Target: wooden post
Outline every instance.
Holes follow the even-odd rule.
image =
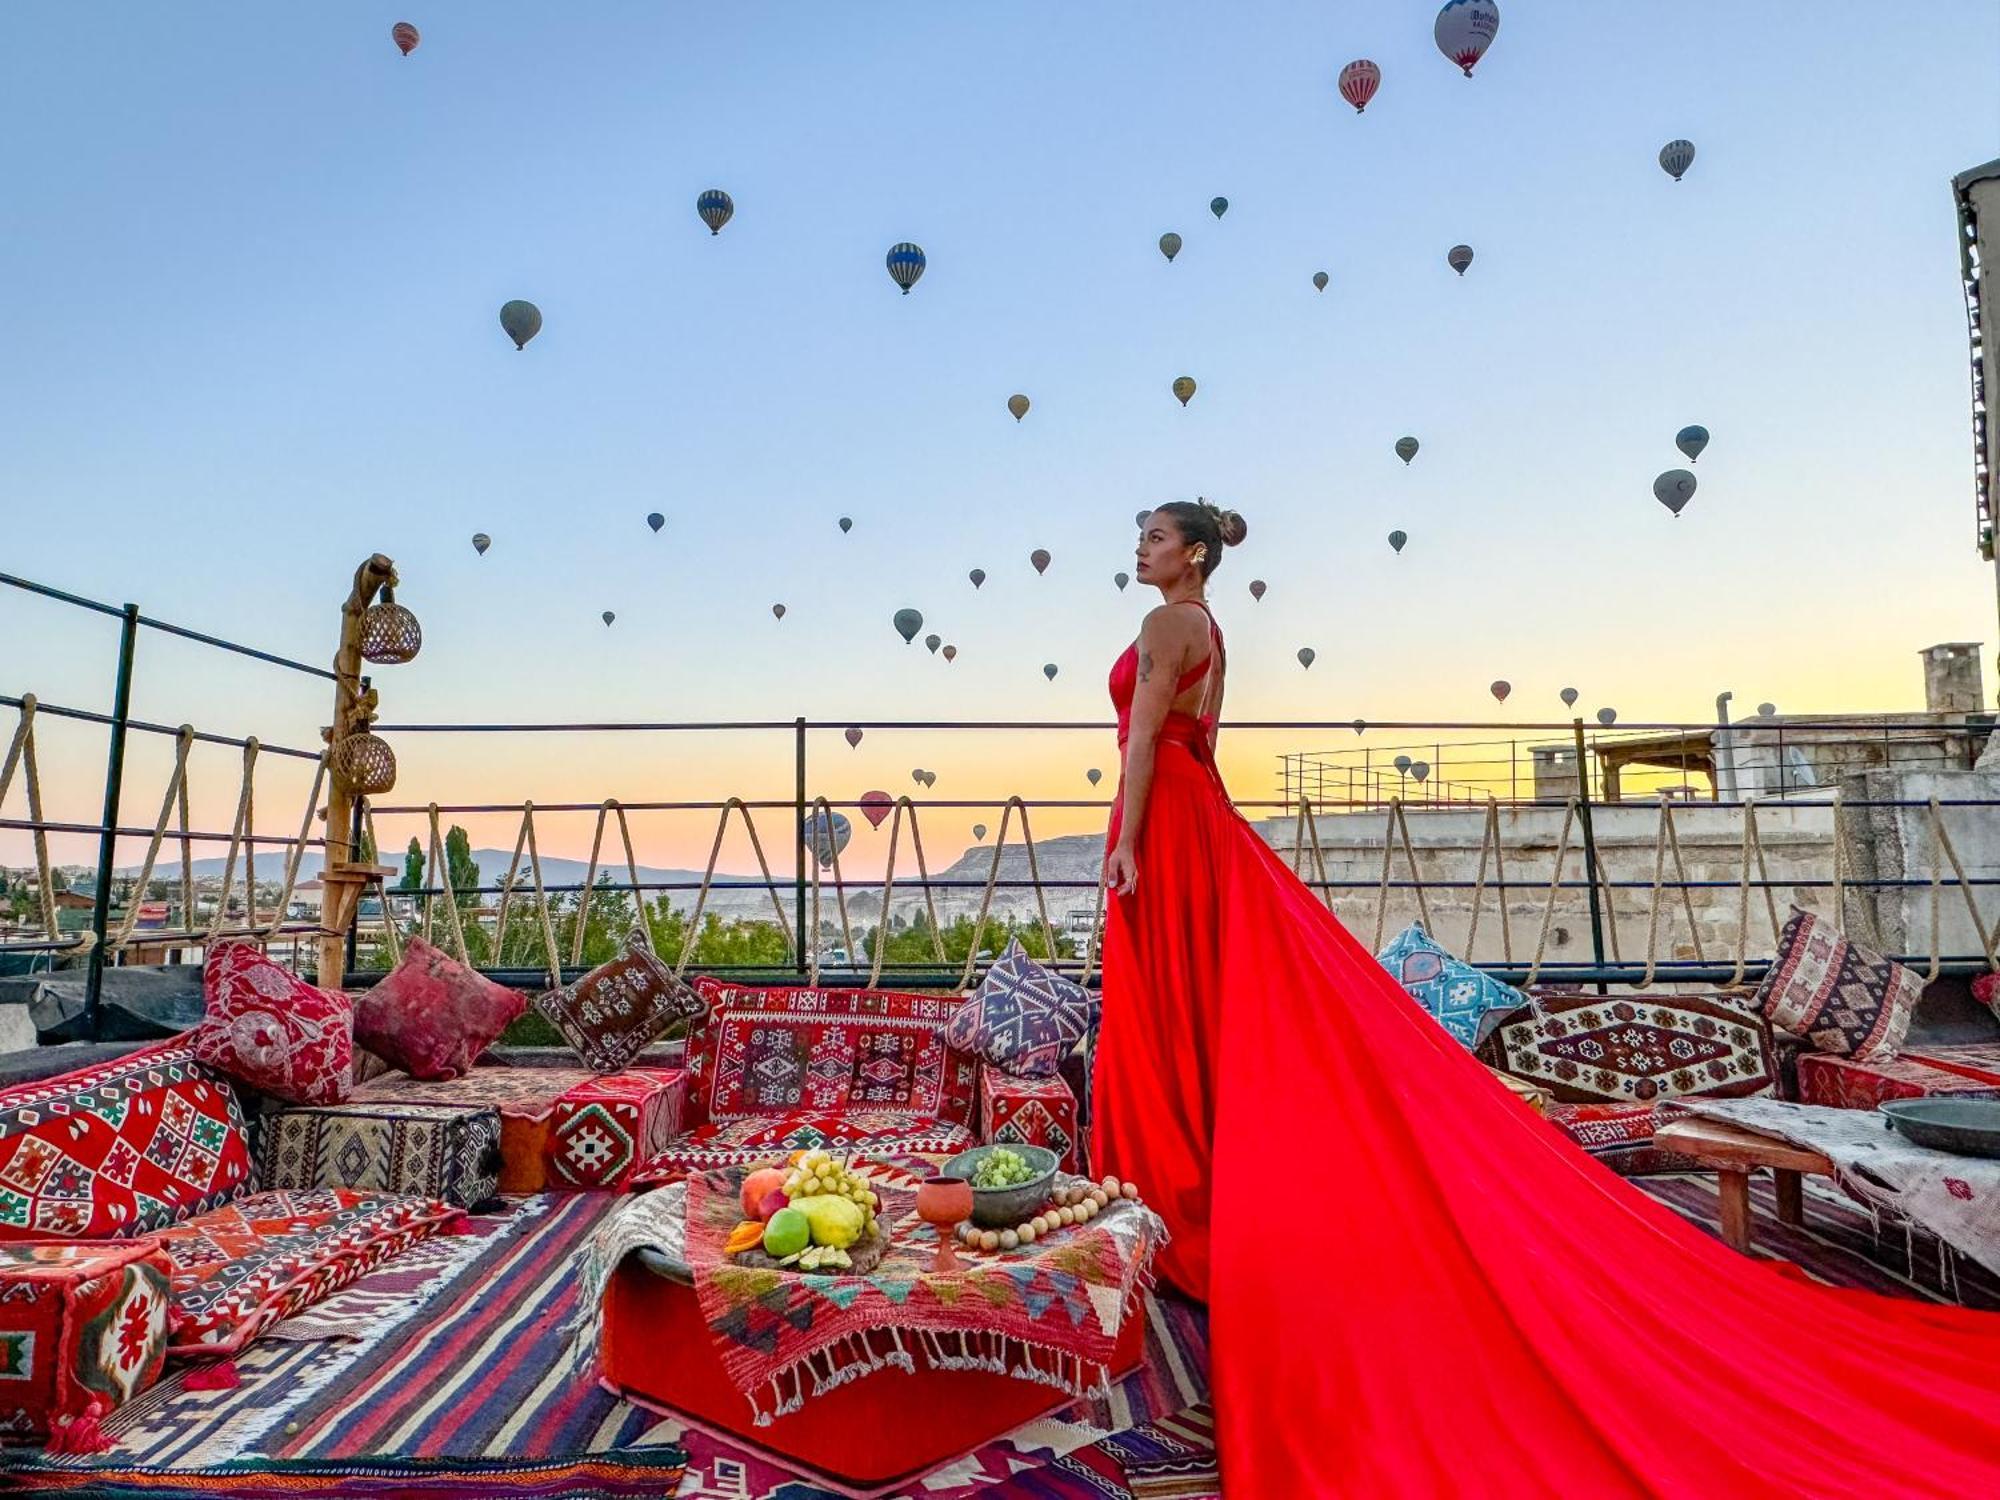
[[[345,979],[345,936],[354,918],[361,890],[369,876],[355,867],[350,830],[356,801],[350,783],[341,770],[341,741],[372,722],[375,693],[360,684],[362,615],[383,587],[394,583],[393,561],[378,552],[357,568],[352,589],[342,608],[339,644],[334,661],[336,679],[333,720],[325,735],[332,757],[329,769],[324,841],[323,896],[316,982],[323,988],[340,988]]]

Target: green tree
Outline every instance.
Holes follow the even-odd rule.
[[[405,891],[417,891],[423,888],[425,881],[425,854],[418,839],[413,835],[406,850],[402,877],[398,888]]]
[[[462,910],[469,910],[478,904],[478,887],[481,883],[479,868],[471,850],[469,836],[462,826],[453,824],[447,832],[445,847],[449,883]]]
[[[364,827],[358,846],[358,862],[368,866],[377,863],[377,851],[373,835]]]

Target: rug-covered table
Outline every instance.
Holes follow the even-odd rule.
[[[1802,1105],[1762,1098],[1723,1100],[1688,1099],[1676,1101],[1677,1111],[1723,1121],[1784,1139],[1827,1158],[1839,1184],[1870,1210],[1886,1210],[1923,1228],[1951,1249],[2000,1272],[2000,1161],[1947,1153],[1914,1145],[1873,1111]]]
[[[1090,1221],[1007,1255],[961,1251],[962,1269],[943,1278],[930,1273],[936,1232],[913,1216],[915,1170],[872,1162],[861,1169],[878,1191],[891,1248],[869,1275],[814,1275],[738,1267],[721,1254],[721,1242],[739,1221],[742,1168],[703,1173],[635,1198],[602,1230],[585,1262],[580,1346],[600,1350],[602,1382],[630,1401],[659,1408],[758,1445],[851,1493],[876,1493],[911,1480],[1038,1415],[1105,1388],[1144,1355],[1144,1295],[1165,1225],[1143,1204],[1120,1201]]]

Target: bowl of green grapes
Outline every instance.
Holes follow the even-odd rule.
[[[945,1175],[965,1178],[973,1187],[972,1223],[983,1228],[1008,1228],[1026,1219],[1048,1198],[1060,1158],[1050,1149],[1028,1145],[996,1144],[973,1147],[952,1158],[942,1169]]]

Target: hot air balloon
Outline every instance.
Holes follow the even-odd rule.
[[[1578,690],[1573,687],[1565,687],[1560,690],[1559,696],[1565,705],[1573,707],[1579,696]]]
[[[404,21],[393,24],[391,31],[392,40],[403,56],[407,57],[420,43],[420,34],[417,27],[408,22]]]
[[[1314,649],[1309,647],[1302,647],[1297,651],[1296,656],[1302,667],[1309,669],[1316,658],[1316,653]]]
[[[976,840],[983,841],[987,834],[987,829],[985,825],[981,824],[974,824],[972,830]]]
[[[1130,575],[1122,571],[1114,574],[1114,584],[1120,592],[1124,591],[1130,582]]]
[[[1363,111],[1378,89],[1381,77],[1380,69],[1369,59],[1357,59],[1344,66],[1338,76],[1337,85],[1341,96],[1359,112]]]
[[[1048,680],[1053,681],[1057,675],[1058,671],[1057,665],[1053,663],[1045,663],[1042,669],[1045,676]]]
[[[483,556],[491,545],[491,539],[486,533],[480,532],[474,534],[471,539],[472,544],[478,554]]]
[[[601,618],[605,626],[608,627],[612,625],[615,619],[615,612],[608,610],[602,612]]]
[[[1249,585],[1249,591],[1254,600],[1261,601],[1267,589],[1267,585],[1263,579],[1253,579]]]
[[[1176,379],[1172,382],[1171,391],[1184,407],[1188,404],[1196,390],[1196,383],[1191,377],[1183,376]]]
[[[1452,247],[1447,256],[1448,265],[1461,277],[1474,258],[1474,252],[1470,246],[1461,244]]]
[[[1219,196],[1211,200],[1209,207],[1213,215],[1219,220],[1224,216],[1229,206],[1228,199]]]
[[[892,247],[885,258],[889,274],[905,296],[924,273],[927,262],[923,252],[915,243],[901,242]]]
[[[844,736],[850,747],[858,747],[864,736],[863,730],[857,726],[851,726],[844,731]]]
[[[734,208],[733,201],[728,193],[720,189],[710,189],[700,194],[696,204],[698,215],[711,231],[712,235],[719,235],[720,230],[733,216]]]
[[[1706,428],[1699,425],[1690,425],[1680,430],[1676,435],[1675,442],[1680,451],[1692,462],[1697,461],[1699,455],[1705,448],[1709,440],[1709,434]]]
[[[775,603],[771,607],[774,618],[782,620],[786,612],[786,606],[782,603]]]
[[[845,848],[851,837],[851,823],[844,815],[824,809],[815,809],[802,824],[802,841],[811,850],[822,869],[831,866],[836,855]]]
[[[1159,248],[1170,264],[1182,247],[1182,238],[1175,232],[1166,232],[1159,238]]]
[[[968,577],[976,590],[983,584],[987,575],[983,569],[974,568],[969,572]]]
[[[1365,732],[1367,725],[1365,719],[1357,719],[1352,722],[1351,726],[1356,734],[1359,735]]]
[[[1328,273],[1322,270],[1314,273],[1312,280],[1316,290],[1323,292],[1329,281]]]
[[[858,800],[863,814],[874,828],[878,829],[893,807],[893,799],[887,792],[879,790],[872,790],[863,793]]]
[[[853,525],[852,518],[847,516],[840,516],[837,523],[839,528],[843,534],[850,533]]]
[[[504,303],[499,316],[503,329],[515,343],[518,351],[523,351],[527,342],[536,336],[542,325],[542,314],[533,303],[517,299]]]
[[[1681,468],[1664,472],[1655,479],[1653,490],[1656,498],[1677,517],[1696,490],[1697,481],[1690,471]]]
[[[1434,23],[1434,39],[1442,54],[1460,67],[1469,79],[1473,73],[1473,68],[1493,41],[1499,22],[1497,6],[1490,0],[1446,0]]]
[[[926,636],[925,641],[927,648],[932,654],[936,654],[942,644],[942,637],[934,633]]]
[[[1398,439],[1394,446],[1394,450],[1407,466],[1419,450],[1419,441],[1412,436],[1405,436]]]
[[[1694,160],[1696,152],[1694,145],[1686,139],[1675,139],[1663,146],[1659,154],[1659,164],[1677,183]]]
[[[1422,760],[1414,760],[1409,767],[1409,773],[1413,779],[1421,783],[1426,780],[1431,768],[1428,763]]]
[[[930,770],[925,770],[922,772],[923,784],[928,788],[934,787],[937,779],[937,773]]]
[[[1400,774],[1407,774],[1414,762],[1408,754],[1399,754],[1394,759],[1393,764]]]
[[[1025,394],[1013,394],[1008,400],[1007,407],[1018,423],[1023,418],[1030,408],[1031,402]]]
[[[1406,533],[1400,530],[1393,530],[1388,535],[1388,541],[1394,551],[1399,554],[1408,540]]]
[[[1030,555],[1030,561],[1038,575],[1044,574],[1051,561],[1051,554],[1044,549],[1036,549]]]
[[[923,784],[925,775],[925,771],[921,768],[914,768],[911,773],[913,782],[919,785]]]
[[[1617,715],[1615,708],[1605,707],[1598,710],[1596,716],[1599,723],[1608,728],[1615,722]]]
[[[1776,708],[1773,703],[1763,702],[1757,706],[1757,716],[1768,718],[1776,714]]]
[[[1102,778],[1102,770],[1097,768],[1086,769],[1086,778],[1093,787],[1099,784]]]
[[[1495,700],[1503,703],[1511,692],[1511,684],[1505,680],[1497,680],[1490,684],[1490,691]]]
[[[913,608],[904,608],[896,611],[892,619],[894,627],[907,644],[911,643],[922,626],[923,618],[920,612]]]
[[[665,523],[665,518],[663,514],[656,512],[647,514],[646,522],[652,531],[657,534],[663,527]]]
[[[954,660],[958,653],[955,645],[951,644],[947,644],[943,646],[941,654],[948,663]]]

